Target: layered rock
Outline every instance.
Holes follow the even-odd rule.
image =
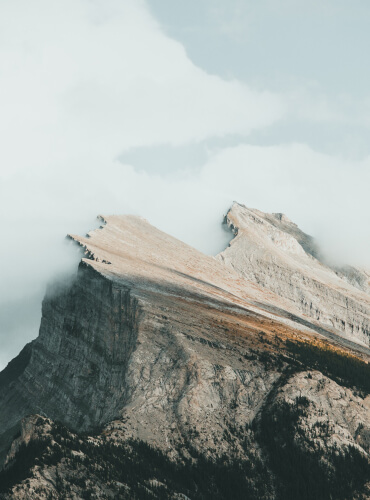
[[[309,263],[317,270],[320,266],[313,241],[281,215],[262,215],[235,205],[228,216],[230,226],[239,227],[237,236],[227,250],[217,258],[208,257],[151,226],[141,218],[129,216],[103,217],[104,226],[84,237],[71,235],[85,253],[73,282],[50,289],[44,300],[40,335],[0,375],[0,424],[3,455],[6,465],[2,476],[10,486],[4,498],[40,498],[83,497],[83,484],[99,497],[135,498],[137,488],[155,493],[157,486],[169,498],[246,498],[278,498],[285,484],[279,471],[275,471],[273,445],[263,438],[274,408],[278,416],[282,400],[292,412],[302,401],[311,408],[309,418],[304,412],[294,421],[297,429],[307,437],[303,445],[297,440],[295,451],[310,457],[314,426],[323,413],[338,426],[321,438],[329,464],[334,440],[341,452],[354,456],[351,445],[355,445],[361,459],[367,461],[370,411],[366,397],[369,348],[335,334],[335,329],[325,329],[324,311],[315,317],[302,313],[302,300],[294,301],[300,287],[305,300],[314,295]],[[161,464],[138,485],[120,474],[120,457],[114,466],[108,457],[116,455],[112,443],[120,448],[121,457],[140,456],[143,451]],[[321,286],[325,288],[328,300],[348,289],[351,293],[348,316],[333,312],[345,321],[355,320],[352,302],[358,299],[358,325],[366,323],[364,292],[353,291],[349,284],[339,286],[340,278],[323,266]],[[38,461],[12,482],[9,475],[24,458],[24,443],[36,443]],[[188,488],[166,474],[175,464],[191,482]],[[202,494],[199,479],[206,469],[213,479]],[[248,242],[245,218],[252,221],[253,247]],[[365,479],[352,487],[353,494],[364,486]],[[97,425],[102,427],[90,438],[80,432],[92,432]],[[236,476],[243,486],[237,491],[232,488]],[[218,476],[229,478],[226,489]],[[7,452],[18,429],[21,433]],[[252,261],[255,273],[249,276]],[[263,255],[262,245],[270,255]]]
[[[370,345],[370,298],[368,284],[368,276],[365,272],[349,267],[335,270],[325,264],[313,239],[304,233],[283,214],[267,214],[235,203],[225,217],[225,222],[236,234],[230,245],[219,257],[222,261],[229,265],[242,276],[287,299],[306,316],[312,318],[328,328],[332,328],[342,335]]]
[[[150,407],[152,414],[146,417],[153,422],[162,419],[164,427],[168,427],[168,417],[174,410],[173,405],[197,397],[196,391],[203,383],[202,374],[213,370],[213,348],[208,346],[201,359],[195,347],[200,342],[214,342],[218,335],[225,341],[223,332],[240,327],[232,315],[239,316],[243,324],[258,320],[258,315],[246,312],[243,308],[251,294],[263,297],[257,288],[241,281],[213,258],[205,256],[184,244],[151,227],[145,220],[132,217],[107,217],[108,224],[85,238],[72,237],[84,247],[90,258],[82,260],[77,276],[72,283],[50,289],[43,303],[40,335],[15,362],[20,365],[16,375],[8,376],[10,366],[2,373],[0,426],[4,439],[14,431],[24,415],[35,412],[44,414],[61,421],[79,431],[85,431],[110,420],[133,407],[142,399],[143,408]],[[162,427],[152,424],[148,433],[154,440],[167,442]],[[232,369],[227,369],[226,386],[228,378],[239,380],[240,376],[231,375]],[[138,414],[134,413],[134,426],[140,430]],[[216,377],[222,377],[223,369],[221,364]],[[157,412],[155,401],[162,401]],[[232,359],[232,349],[227,349],[228,356]],[[195,388],[194,396],[187,395]],[[227,348],[217,348],[221,353]],[[199,411],[206,411],[201,404]],[[153,437],[160,432],[162,437]],[[163,419],[159,413],[167,416]]]

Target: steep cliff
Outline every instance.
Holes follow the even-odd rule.
[[[229,224],[240,228],[230,247],[218,258],[208,257],[156,229],[139,217],[113,216],[103,218],[104,226],[85,237],[71,236],[85,253],[73,282],[51,288],[44,299],[40,334],[0,375],[0,425],[4,467],[0,475],[0,489],[4,498],[278,498],[293,498],[300,487],[300,498],[306,498],[312,484],[321,485],[323,494],[315,498],[328,498],[328,491],[346,491],[344,498],[366,495],[370,430],[368,347],[337,335],[334,329],[323,327],[322,315],[302,314],[302,304],[283,292],[299,266],[307,267],[306,258],[316,263],[317,252],[311,239],[280,216],[265,216],[284,226],[273,240],[292,267],[291,273],[274,270],[281,265],[277,260],[254,259],[263,280],[248,276],[249,259],[243,241],[243,231],[229,213]],[[352,292],[351,301],[358,300],[358,314],[365,325],[364,292]],[[282,458],[293,474],[302,478],[300,485],[288,480],[278,466]],[[268,273],[281,284],[273,290],[266,287]],[[257,238],[265,245],[264,229]],[[310,283],[301,293],[313,293]],[[291,261],[291,251],[301,259]],[[342,457],[341,465],[337,465],[336,453]],[[239,261],[234,262],[239,244]],[[330,294],[334,282],[329,281]],[[305,273],[301,281],[309,280]]]

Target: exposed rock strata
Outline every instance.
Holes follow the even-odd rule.
[[[282,214],[267,214],[235,203],[227,214],[225,222],[236,234],[230,245],[219,257],[242,276],[289,300],[305,315],[351,339],[356,339],[370,345],[370,298],[368,284],[368,275],[363,271],[348,267],[335,271],[320,260],[320,254],[313,240]]]
[[[324,415],[333,425],[328,435],[321,438],[325,450],[336,446],[345,454],[353,444],[364,459],[368,459],[370,410],[362,375],[369,357],[369,349],[319,328],[320,324],[355,321],[355,333],[367,334],[367,300],[364,292],[356,291],[316,260],[317,252],[311,239],[280,214],[265,215],[235,205],[227,220],[239,233],[230,246],[219,258],[208,257],[154,228],[141,218],[112,216],[104,219],[106,225],[85,237],[71,236],[84,250],[86,257],[81,262],[76,279],[68,285],[49,291],[44,301],[40,335],[0,376],[0,424],[3,452],[7,449],[26,414],[44,415],[23,420],[21,435],[14,440],[7,457],[6,466],[9,472],[22,457],[22,443],[40,443],[40,459],[26,478],[21,478],[3,498],[55,498],[70,491],[71,498],[82,498],[81,480],[99,497],[133,498],[135,484],[126,484],[103,453],[108,443],[126,444],[133,438],[150,445],[181,465],[205,463],[215,476],[215,485],[210,485],[209,496],[200,496],[197,487],[185,491],[180,484],[167,482],[163,488],[169,498],[180,498],[182,493],[194,498],[226,498],[216,480],[218,467],[225,457],[240,470],[248,470],[246,487],[251,498],[278,498],[284,484],[273,474],[273,452],[260,436],[272,410],[284,401],[294,409],[297,398],[307,397],[310,415],[302,414],[297,424],[308,447],[316,440],[312,430]],[[340,355],[339,371],[333,371],[333,377],[343,377],[343,387],[318,371],[308,371],[304,362],[289,350],[289,342],[314,341],[325,347],[324,336],[329,336],[333,351]],[[321,305],[320,315],[302,314],[302,300],[295,301],[296,296],[314,299],[311,263],[315,270],[323,267],[318,288],[319,302],[342,299],[348,289],[347,316],[333,305],[334,315]],[[92,444],[102,451],[93,461],[80,460],[80,477],[73,476],[73,464]],[[149,477],[139,487],[154,492],[159,477]],[[79,437],[78,433],[91,430],[101,425],[104,429],[94,438]],[[255,234],[253,253],[246,241],[250,224]],[[105,480],[95,470],[97,464],[111,479]],[[355,366],[348,377],[341,365]],[[263,244],[274,255],[265,257],[261,249]],[[55,420],[67,425],[71,431],[56,427]],[[360,486],[356,484],[351,490],[354,496]],[[357,396],[349,387],[357,384]],[[243,226],[245,217],[252,222]],[[354,303],[358,299],[357,317]],[[249,276],[253,262],[254,275]],[[277,283],[274,287],[268,273]]]

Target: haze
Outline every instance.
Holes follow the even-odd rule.
[[[207,253],[218,253],[229,241],[221,227],[222,216],[234,200],[265,211],[284,212],[306,231],[317,237],[331,260],[369,266],[370,214],[369,72],[366,57],[370,39],[368,27],[370,4],[364,1],[293,1],[188,0],[103,0],[3,0],[0,4],[0,205],[2,216],[0,258],[0,369],[27,343],[37,336],[42,298],[47,281],[74,272],[81,254],[63,239],[68,232],[84,233],[96,226],[96,214],[135,213],[148,219],[151,223]]]

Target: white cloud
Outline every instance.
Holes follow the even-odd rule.
[[[54,164],[63,165],[75,158],[86,163],[89,157],[99,158],[102,162],[112,159],[127,148],[166,142],[177,144],[229,133],[248,133],[251,129],[267,125],[280,118],[283,111],[281,101],[273,94],[255,92],[236,81],[225,81],[218,77],[209,75],[192,64],[181,45],[165,36],[148,13],[143,2],[128,0],[89,1],[85,0],[47,1],[37,0],[31,4],[24,0],[9,0],[0,3],[0,67],[2,88],[0,98],[0,130],[6,147],[2,151],[2,172],[27,167],[51,168]]]
[[[265,211],[276,212],[284,212],[305,230],[316,236],[329,256],[339,262],[369,265],[370,234],[370,199],[368,195],[368,189],[370,185],[370,158],[360,161],[350,161],[337,157],[319,153],[302,144],[293,144],[268,147],[245,145],[224,149],[212,157],[202,170],[202,179],[204,183],[217,189],[222,187],[223,191],[237,200]]]
[[[127,0],[5,0],[0,3],[0,209],[3,216],[0,255],[0,305],[41,293],[46,281],[55,273],[76,263],[76,257],[61,244],[67,232],[83,232],[90,228],[97,213],[137,211],[144,214],[157,204],[163,210],[163,198],[177,204],[179,185],[169,186],[159,180],[143,179],[130,168],[119,165],[114,160],[128,148],[165,143],[177,145],[232,133],[247,134],[250,130],[270,124],[281,117],[284,111],[280,98],[267,92],[257,92],[236,81],[226,81],[203,71],[190,61],[182,45],[164,35],[142,0]],[[3,321],[2,344],[10,343],[9,321]],[[190,204],[191,192],[180,211],[186,213],[186,204]],[[36,333],[32,329],[23,336],[28,339]],[[19,330],[14,317],[14,332]],[[14,354],[14,348],[4,349]]]
[[[286,116],[291,106],[284,97],[256,91],[237,81],[226,81],[203,71],[191,62],[180,44],[165,36],[141,0],[34,0],[5,0],[0,3],[0,206],[2,215],[0,257],[0,304],[13,303],[8,315],[14,315],[14,301],[19,301],[21,309],[26,296],[41,296],[44,285],[56,272],[76,266],[77,254],[62,244],[64,235],[69,232],[84,232],[91,228],[98,213],[136,213],[148,218],[152,223],[205,251],[219,250],[225,238],[219,226],[223,214],[233,199],[268,210],[285,211],[292,217],[309,224],[311,219],[318,222],[317,231],[326,227],[322,220],[323,211],[335,216],[336,206],[344,213],[344,200],[348,200],[348,219],[354,215],[363,221],[361,209],[368,172],[368,162],[350,164],[316,153],[302,145],[263,148],[240,146],[213,153],[199,173],[180,172],[169,177],[139,173],[129,165],[121,165],[115,158],[130,148],[164,143],[178,145],[230,134],[246,135],[253,129],[266,127]],[[3,350],[2,360],[11,355],[36,333],[33,326],[21,336],[16,316],[13,322],[3,321],[0,333]],[[359,170],[357,180],[348,174],[351,168]]]
[[[1,80],[0,103],[0,132],[2,143],[0,154],[0,178],[1,210],[6,216],[2,226],[4,237],[1,251],[3,280],[0,289],[10,294],[9,279],[16,291],[31,272],[31,283],[34,273],[20,257],[26,245],[28,254],[44,262],[43,278],[50,273],[49,265],[56,265],[43,257],[48,241],[60,238],[65,233],[103,209],[106,203],[117,211],[124,211],[127,205],[118,193],[131,182],[114,167],[115,158],[130,147],[164,143],[180,144],[229,133],[247,133],[253,128],[266,126],[282,115],[282,103],[272,94],[253,91],[236,81],[226,81],[206,73],[192,64],[181,45],[165,36],[148,12],[144,3],[136,0],[77,0],[37,0],[31,4],[24,0],[0,2],[0,70]]]

